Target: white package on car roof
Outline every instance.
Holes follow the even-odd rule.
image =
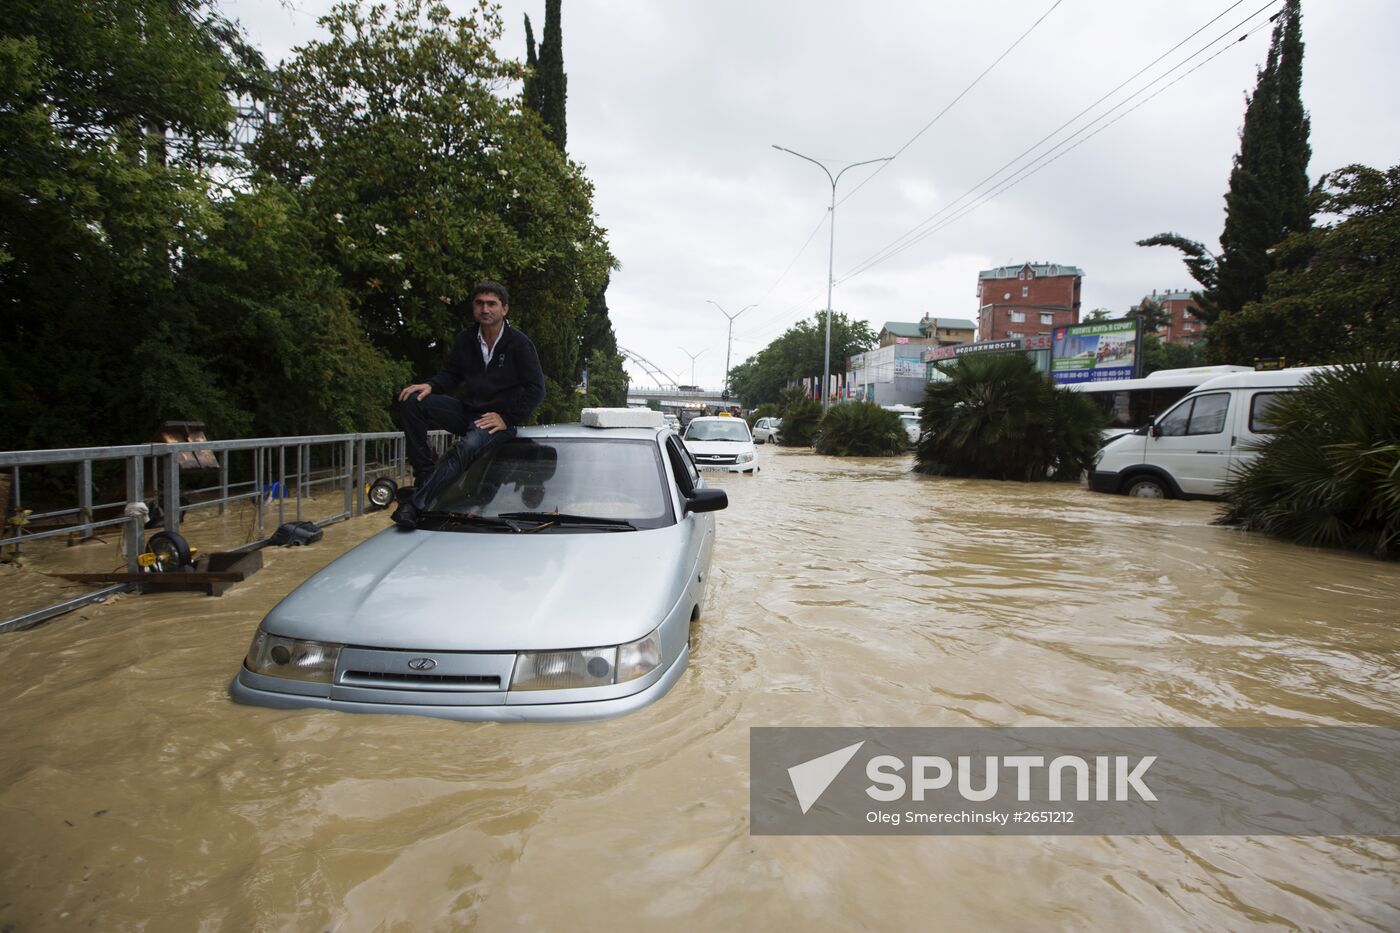
[[[662,413],[649,409],[619,408],[584,408],[580,419],[582,426],[603,428],[614,427],[652,428],[662,426],[663,420]]]

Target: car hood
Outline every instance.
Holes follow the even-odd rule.
[[[263,624],[272,634],[361,646],[429,650],[502,651],[576,648],[625,643],[644,636],[667,616],[694,571],[695,554],[687,552],[687,522],[666,528],[624,532],[519,534],[387,529],[350,551],[300,585],[269,613]]]

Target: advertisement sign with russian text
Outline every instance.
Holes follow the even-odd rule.
[[[1063,384],[1136,378],[1140,353],[1139,319],[1092,322],[1056,327],[1053,332],[1051,374],[1056,384]]]

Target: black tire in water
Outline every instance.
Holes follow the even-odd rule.
[[[156,572],[175,572],[193,564],[192,551],[187,541],[179,533],[163,531],[150,536],[146,544],[146,551],[155,555],[156,561],[152,569]]]

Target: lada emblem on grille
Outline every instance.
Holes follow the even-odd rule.
[[[430,671],[436,667],[437,663],[434,659],[425,657],[420,657],[409,660],[406,666],[415,671]]]

